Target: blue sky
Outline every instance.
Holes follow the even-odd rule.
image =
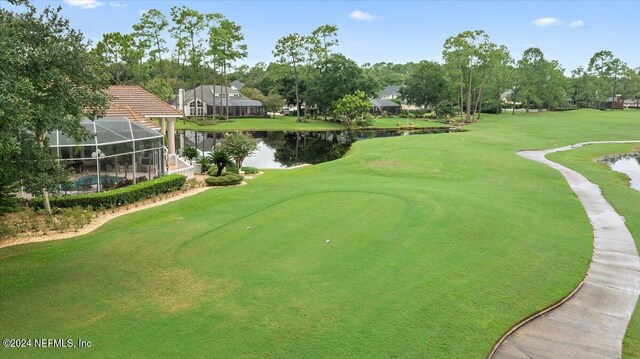
[[[40,0],[33,2],[40,8],[49,5],[62,6],[64,16],[70,20],[72,26],[83,31],[86,37],[96,43],[104,33],[115,31],[127,33],[132,31],[132,25],[139,20],[140,12],[155,7],[169,17],[169,9],[174,5],[185,5],[203,12],[219,12],[242,26],[249,52],[248,58],[242,62],[251,65],[261,61],[268,62],[273,60],[271,52],[278,38],[293,32],[307,34],[320,25],[330,23],[338,26],[340,43],[338,51],[353,59],[360,64],[382,62],[404,63],[411,61],[430,60],[441,61],[442,45],[447,38],[465,30],[484,29],[493,42],[506,45],[516,59],[528,47],[540,47],[547,58],[558,60],[568,72],[579,66],[586,66],[590,57],[599,50],[608,49],[632,67],[640,67],[640,44],[637,40],[640,33],[640,1],[634,1],[420,1],[186,1],[78,0],[48,1]]]

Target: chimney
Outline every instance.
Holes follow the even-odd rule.
[[[178,109],[184,114],[185,114],[184,103],[184,89],[180,88],[178,92]]]

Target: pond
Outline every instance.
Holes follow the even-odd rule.
[[[640,152],[610,157],[605,158],[604,160],[609,166],[613,170],[622,173],[626,174],[630,179],[630,187],[640,191]]]
[[[249,132],[258,142],[258,150],[251,156],[244,160],[243,165],[265,169],[272,169],[285,168],[302,164],[315,164],[340,158],[347,152],[353,142],[369,138],[424,134],[447,133],[461,130],[446,128],[417,130],[406,131],[400,130],[378,131],[333,131],[311,132],[275,131],[263,131]],[[188,146],[196,147],[200,154],[208,155],[213,149],[217,148],[224,137],[224,133],[218,133],[191,131],[176,131],[176,146],[179,151]]]

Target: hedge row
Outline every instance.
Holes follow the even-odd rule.
[[[226,186],[237,185],[241,183],[243,179],[243,176],[238,174],[229,173],[218,177],[208,177],[205,179],[205,183],[210,186]]]
[[[69,195],[57,197],[50,197],[50,203],[52,208],[70,208],[76,206],[95,209],[106,209],[115,207],[121,205],[131,203],[154,196],[178,190],[183,187],[186,177],[179,174],[172,174],[125,187],[104,192],[78,195]],[[37,208],[43,208],[43,202],[41,198],[37,198],[32,201],[32,205]]]
[[[255,174],[259,173],[259,169],[254,167],[244,166],[242,169],[244,173],[249,175],[254,174]]]

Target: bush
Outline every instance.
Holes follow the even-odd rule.
[[[70,208],[76,206],[87,208],[91,208],[95,210],[112,208],[162,194],[175,191],[181,188],[185,184],[186,177],[179,174],[172,174],[126,187],[104,192],[78,195],[72,195],[50,198],[51,207],[56,208]],[[32,206],[39,208],[43,207],[42,199],[38,198],[32,201]]]
[[[11,226],[7,223],[4,222],[6,221],[0,221],[0,239],[10,237],[16,234],[17,232],[16,228]]]
[[[211,163],[209,157],[207,156],[198,156],[195,162],[201,166],[201,172],[200,174],[206,173],[210,167]]]
[[[243,170],[245,174],[257,174],[259,171],[260,170],[254,167],[250,167],[246,166],[241,168]]]
[[[233,163],[225,167],[223,174],[224,173],[228,173],[239,174],[239,170],[237,166]]]
[[[189,146],[187,147],[185,147],[182,151],[182,156],[184,157],[191,162],[199,156],[199,152],[198,151],[195,147]]]
[[[436,116],[438,118],[444,118],[455,115],[456,109],[453,103],[448,100],[443,100],[438,103],[436,107],[437,111]]]
[[[214,176],[205,178],[205,183],[209,186],[228,186],[237,185],[241,183],[243,179],[243,176],[236,174],[230,173],[225,175],[217,177]]]

